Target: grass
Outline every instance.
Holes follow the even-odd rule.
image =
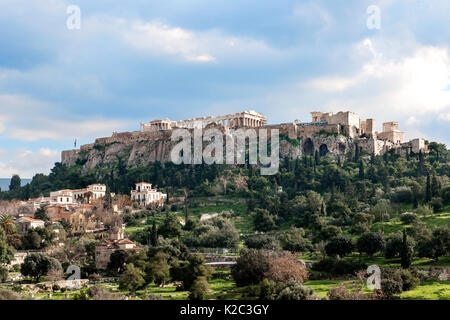
[[[433,229],[439,227],[443,227],[445,226],[450,227],[450,213],[438,213],[426,217],[420,216],[419,219],[426,224],[427,229]],[[372,231],[379,231],[383,230],[385,234],[394,233],[398,233],[402,231],[406,227],[412,227],[408,224],[404,224],[397,219],[392,219],[391,221],[385,222],[380,222],[374,223],[372,227]]]
[[[450,300],[450,281],[444,281],[440,282],[428,282],[423,285],[419,286],[413,290],[408,291],[401,293],[400,297],[403,299],[426,300]]]

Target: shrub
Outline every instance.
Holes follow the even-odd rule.
[[[263,234],[259,234],[261,235],[254,235],[248,236],[245,240],[245,245],[248,247],[246,248],[257,249],[277,250],[281,249],[280,244],[280,242],[274,237],[269,235]]]
[[[419,205],[417,209],[416,208],[416,213],[419,215],[425,216],[433,214],[433,209],[428,205]]]
[[[281,233],[279,237],[280,242],[283,250],[287,250],[293,252],[297,252],[312,251],[312,246],[308,239],[304,239],[304,230],[300,228],[293,228]]]
[[[8,276],[8,269],[6,267],[0,266],[0,282],[5,282],[7,280]]]
[[[358,289],[354,290],[350,290],[347,286],[346,284],[342,284],[337,287],[335,287],[329,290],[327,294],[329,300],[370,300],[372,299],[372,295],[368,294],[360,293],[362,292]]]
[[[404,291],[408,291],[414,289],[420,283],[420,279],[418,275],[417,274],[406,269],[400,269],[399,271],[402,279],[402,290]]]
[[[432,199],[431,203],[430,203],[432,208],[435,213],[440,211],[443,207],[443,202],[442,198],[436,197]]]
[[[442,191],[442,196],[443,202],[445,205],[449,205],[450,203],[450,185],[448,186],[446,186]]]
[[[418,221],[418,216],[414,213],[408,212],[406,212],[400,215],[400,220],[405,224],[411,224],[417,221]]]
[[[350,231],[351,234],[360,235],[364,233],[366,233],[370,231],[370,228],[368,224],[366,223],[357,223],[353,225],[352,225],[349,231]]]
[[[205,277],[198,277],[194,282],[191,288],[189,295],[189,299],[192,300],[204,300],[208,291],[209,287],[209,285]]]
[[[364,263],[357,260],[352,261],[350,260],[339,260],[335,258],[327,258],[317,262],[312,265],[312,269],[316,271],[327,273],[334,275],[345,275],[356,274],[358,271],[367,269],[367,265]]]
[[[394,189],[393,190],[391,196],[392,201],[396,203],[411,203],[413,200],[413,193],[410,187],[405,186],[401,186]]]
[[[313,289],[302,284],[297,282],[292,282],[282,289],[277,296],[276,300],[312,300],[316,299],[315,293]]]
[[[3,300],[20,300],[22,299],[20,295],[15,292],[11,290],[0,288],[0,301]]]
[[[321,230],[320,235],[321,239],[326,240],[339,236],[342,232],[341,228],[336,226],[330,225],[328,226],[326,226]]]

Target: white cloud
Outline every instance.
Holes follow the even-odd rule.
[[[129,121],[113,119],[105,119],[91,115],[88,120],[80,119],[71,119],[70,114],[60,114],[58,106],[26,97],[17,95],[0,95],[0,105],[6,107],[2,109],[3,114],[0,118],[0,132],[9,137],[25,141],[36,141],[44,139],[60,140],[73,139],[77,138],[82,139],[93,139],[101,136],[110,135],[114,132],[129,125]]]
[[[9,159],[7,160],[0,161],[0,177],[9,177],[14,174],[18,174],[23,178],[30,178],[37,173],[49,173],[55,162],[59,161],[60,155],[58,151],[46,148],[42,148],[37,151],[33,151],[26,149],[21,149],[8,152]],[[3,160],[4,153],[2,157]]]
[[[338,76],[334,75],[316,78],[307,83],[307,86],[320,92],[340,94],[330,100],[330,104],[337,105],[346,105],[397,115],[407,114],[411,117],[444,110],[450,106],[450,56],[448,50],[444,48],[429,46],[418,46],[412,55],[389,59],[375,51],[371,41],[366,39],[363,43],[374,57],[368,62],[362,64],[360,71],[352,75]],[[357,50],[361,50],[361,44],[358,44]],[[364,92],[363,97],[358,93]]]
[[[9,136],[13,138],[25,141],[36,141],[44,139],[62,140],[67,139],[84,138],[84,139],[100,137],[106,135],[110,135],[119,128],[124,126],[127,122],[116,120],[93,120],[73,122],[67,121],[54,121],[43,119],[42,127],[28,128],[12,128],[8,133]]]
[[[109,22],[121,27],[116,30],[128,44],[137,49],[149,54],[173,57],[177,57],[188,62],[209,63],[225,59],[231,57],[255,57],[268,54],[278,54],[278,51],[268,46],[264,41],[248,38],[229,36],[217,30],[196,31],[184,29],[180,27],[168,25],[159,21],[129,21],[121,19],[117,19]],[[91,21],[98,28],[103,28],[101,20]]]

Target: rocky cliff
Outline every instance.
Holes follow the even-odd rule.
[[[105,169],[113,167],[121,160],[128,168],[145,167],[150,163],[158,161],[162,163],[170,161],[170,153],[173,147],[177,142],[171,141],[171,137],[172,131],[147,132],[133,132],[115,133],[110,137],[97,139],[94,143],[82,146],[79,150],[62,151],[62,163],[68,166],[72,166],[76,164],[81,165],[84,173],[93,168],[101,168]],[[280,133],[280,158],[290,157],[291,159],[300,158],[305,154],[310,155],[314,155],[316,151],[322,156],[328,156],[335,157],[338,155],[343,155],[353,150],[355,144],[354,140],[343,135],[326,133],[316,133],[306,136],[299,136],[283,127],[279,127]],[[223,132],[225,128],[219,128]],[[360,146],[365,147],[363,142]],[[204,142],[204,147],[208,144]]]

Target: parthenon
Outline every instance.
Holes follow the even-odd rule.
[[[238,113],[219,116],[212,116],[188,119],[185,120],[173,121],[167,118],[163,120],[154,120],[148,123],[141,123],[141,132],[150,132],[162,130],[170,130],[176,128],[204,128],[211,124],[220,124],[227,128],[240,127],[260,127],[266,125],[266,116],[253,110],[249,110]]]

